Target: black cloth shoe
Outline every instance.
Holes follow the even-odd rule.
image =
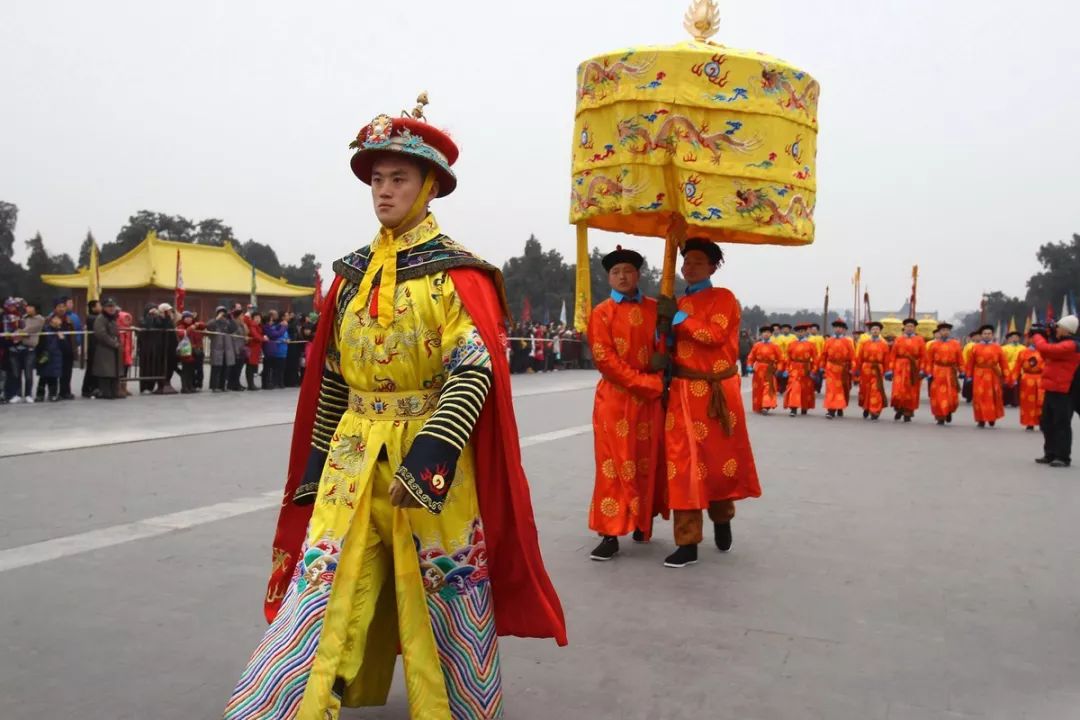
[[[832,420],[835,416],[835,411],[833,410],[828,410],[827,413],[827,418]]]
[[[638,543],[645,543],[646,541],[645,535],[643,531],[639,530],[635,530],[632,535],[633,542]]]
[[[912,420],[912,416],[906,415],[902,418],[905,423],[910,423]]]
[[[870,411],[868,410],[863,410],[863,418],[865,419],[869,418],[870,414]]]
[[[984,428],[986,427],[986,423],[982,421],[981,421],[976,425],[980,428]]]
[[[894,421],[899,421],[903,418],[903,413],[901,412],[896,412],[894,416]]]
[[[944,426],[946,422],[945,419],[937,419],[936,424],[940,426]]]
[[[946,421],[947,423],[951,423],[953,419],[953,417],[952,413],[949,413],[946,417]]]
[[[796,417],[798,413],[797,409],[791,409],[790,412],[790,416],[792,417]]]
[[[802,409],[801,412],[802,415],[807,415],[808,413],[808,409]]]
[[[1049,466],[1055,468],[1065,468],[1070,467],[1071,462],[1060,460],[1055,459],[1049,463]]]
[[[590,554],[590,559],[596,561],[607,561],[612,559],[619,551],[618,537],[609,536],[605,536],[600,543]]]
[[[698,545],[689,545],[679,546],[677,550],[666,558],[664,562],[664,567],[675,568],[682,568],[697,563],[697,555]]]
[[[844,417],[844,409],[840,409],[836,411],[837,417],[842,418]]]
[[[995,421],[989,421],[989,426],[993,428],[994,426],[995,428]]]
[[[1048,465],[1052,463],[1054,459],[1048,456],[1043,457],[1037,458],[1036,457],[1035,462],[1039,464]]]
[[[714,523],[714,535],[717,548],[722,552],[728,552],[732,545],[733,539],[731,525],[730,521],[722,523]]]

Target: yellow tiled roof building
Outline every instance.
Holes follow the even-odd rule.
[[[177,252],[180,256],[185,294],[185,309],[197,311],[201,319],[208,319],[217,305],[239,301],[247,305],[252,287],[252,265],[241,256],[230,243],[220,246],[203,245],[163,240],[152,231],[141,243],[124,255],[99,267],[101,297],[114,297],[120,306],[138,318],[148,303],[174,302],[176,279]],[[313,296],[314,287],[294,285],[256,269],[254,274],[257,303],[261,310],[276,309],[282,311],[291,309],[294,299]],[[70,294],[80,312],[85,312],[86,294],[90,276],[89,268],[80,268],[76,273],[65,275],[42,275],[42,281],[61,290],[58,294]]]

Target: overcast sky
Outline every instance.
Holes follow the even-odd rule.
[[[18,243],[40,230],[50,251],[76,253],[88,227],[101,242],[113,239],[129,215],[141,209],[226,221],[239,236],[271,244],[285,263],[313,251],[324,264],[371,239],[376,229],[367,189],[350,175],[347,144],[375,114],[411,108],[420,89],[430,91],[429,119],[452,133],[462,149],[457,193],[434,206],[444,230],[494,263],[519,253],[530,232],[573,262],[573,229],[567,222],[576,65],[586,57],[632,45],[682,41],[683,0],[606,0],[525,2],[209,2],[5,0],[0,43],[0,197],[19,206]],[[833,287],[833,306],[851,297],[851,275],[859,263],[876,308],[898,307],[909,292],[911,264],[920,264],[920,308],[947,312],[975,307],[982,290],[999,289],[1023,296],[1038,245],[1080,232],[1080,34],[1080,5],[1069,2],[823,0],[722,2],[719,43],[772,53],[808,71],[821,82],[816,243],[803,249],[733,246],[722,279],[746,304],[819,307],[825,285]],[[629,239],[659,263],[659,240]],[[608,249],[628,239],[594,232],[594,243]]]

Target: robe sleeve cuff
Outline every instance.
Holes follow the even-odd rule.
[[[313,447],[310,452],[305,468],[304,475],[301,483],[294,492],[292,500],[294,504],[301,506],[313,504],[317,496],[323,467],[327,456],[327,452]]]
[[[416,500],[433,514],[441,513],[455,475],[457,462],[460,456],[460,450],[442,439],[429,435],[418,435],[401,465],[395,473],[395,478],[399,480]]]

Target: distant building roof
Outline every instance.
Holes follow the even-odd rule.
[[[100,284],[105,293],[113,289],[152,287],[175,290],[177,250],[180,254],[185,291],[245,295],[250,294],[252,266],[227,242],[223,247],[160,240],[152,230],[140,244],[121,257],[99,267]],[[298,297],[312,295],[315,288],[295,285],[256,269],[255,274],[256,293],[261,296]],[[84,288],[88,287],[89,273],[88,268],[80,268],[76,273],[65,275],[41,275],[42,281],[51,286],[66,288]]]

